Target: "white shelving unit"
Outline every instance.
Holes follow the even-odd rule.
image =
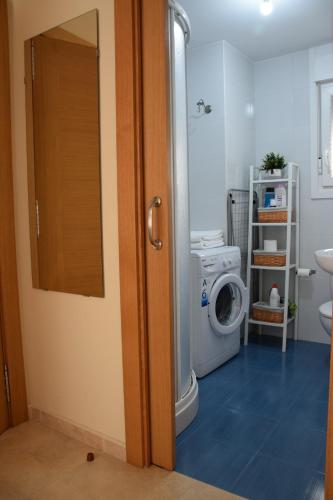
[[[295,163],[288,163],[286,170],[287,176],[282,178],[272,178],[274,179],[263,178],[263,172],[252,166],[250,168],[249,221],[248,250],[247,287],[251,296],[251,278],[253,272],[259,272],[259,300],[263,302],[263,290],[264,272],[271,271],[279,271],[285,273],[284,286],[284,318],[283,323],[272,323],[254,320],[250,316],[251,307],[252,307],[250,296],[249,307],[246,317],[244,345],[248,344],[249,325],[258,325],[260,334],[264,326],[282,328],[282,352],[286,351],[287,343],[288,325],[294,322],[294,339],[297,340],[298,320],[298,281],[297,270],[299,267],[299,166]],[[259,246],[263,249],[264,233],[266,227],[281,227],[285,228],[286,234],[285,238],[286,260],[286,265],[282,267],[264,266],[257,266],[252,264],[253,246],[253,227],[259,227]],[[269,186],[273,186],[276,184],[285,184],[287,189],[287,201],[288,217],[286,223],[259,223],[253,221],[253,199],[254,189],[258,192],[259,203],[263,203],[263,191]],[[290,284],[291,274],[294,276],[295,282],[293,299],[297,306],[297,311],[294,318],[288,318],[288,304],[290,297]],[[292,241],[294,246],[295,261],[291,263],[291,255]],[[293,210],[295,210],[295,216],[293,222]]]

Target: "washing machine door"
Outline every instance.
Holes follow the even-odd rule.
[[[240,325],[248,308],[248,292],[241,278],[234,274],[224,274],[215,281],[210,292],[208,311],[210,323],[215,333],[219,335],[225,335],[232,334]]]

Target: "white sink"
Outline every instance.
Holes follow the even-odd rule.
[[[319,250],[315,251],[315,257],[316,261],[320,268],[330,274],[333,274],[333,249],[325,249],[323,250]]]

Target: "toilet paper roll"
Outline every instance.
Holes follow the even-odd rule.
[[[312,274],[315,274],[315,270],[303,268],[298,268],[297,273],[298,277],[303,278],[309,279]]]
[[[269,252],[276,252],[277,250],[277,240],[264,240],[264,251]]]

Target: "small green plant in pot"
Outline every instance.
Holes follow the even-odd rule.
[[[296,316],[297,308],[298,310],[297,304],[289,300],[288,303],[288,316],[293,318]]]
[[[286,162],[284,156],[272,152],[267,154],[266,154],[263,160],[262,159],[262,164],[260,168],[260,170],[264,171],[268,176],[281,177],[283,169],[286,167]]]

